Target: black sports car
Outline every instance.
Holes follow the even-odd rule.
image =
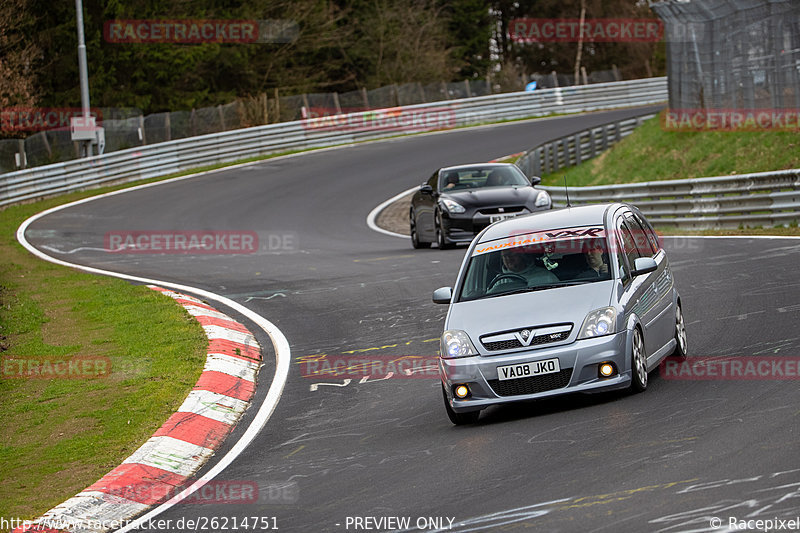
[[[410,211],[410,234],[414,248],[428,248],[435,241],[440,249],[450,248],[457,243],[468,243],[481,231],[493,222],[536,211],[551,209],[551,199],[547,192],[533,187],[541,181],[537,176],[529,180],[521,170],[513,164],[497,163],[485,163],[440,168],[426,181],[413,196]]]

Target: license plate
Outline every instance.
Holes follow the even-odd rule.
[[[560,372],[560,367],[558,358],[554,358],[546,360],[512,365],[501,366],[497,367],[498,380],[508,380]]]
[[[494,223],[503,220],[515,217],[517,213],[512,213],[510,214],[509,214],[490,215],[490,223]]]

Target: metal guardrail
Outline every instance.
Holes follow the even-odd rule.
[[[565,167],[574,166],[594,157],[634,131],[641,123],[656,115],[651,113],[632,118],[603,125],[586,130],[545,143],[525,152],[516,163],[528,176],[539,176],[553,172]]]
[[[623,201],[635,204],[653,224],[662,227],[668,226],[684,229],[704,229],[786,225],[800,221],[800,168],[778,171],[729,176],[636,183],[631,184],[569,188],[569,198],[572,205]],[[544,187],[550,194],[556,207],[566,205],[565,189],[561,187]]]
[[[406,133],[437,130],[497,121],[548,115],[554,113],[571,113],[657,103],[667,100],[666,77],[485,96],[356,113],[248,128],[155,144],[0,175],[0,207],[16,203],[94,187],[134,181],[178,172],[202,166],[224,163],[281,152],[314,148],[378,139]]]

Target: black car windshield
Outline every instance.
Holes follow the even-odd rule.
[[[457,169],[443,171],[439,181],[439,191],[454,191],[493,187],[527,186],[531,185],[524,174],[516,167],[511,165],[498,167],[486,166],[465,167]]]
[[[502,245],[499,249],[482,253],[475,252],[469,264],[460,293],[459,301],[466,301],[521,292],[535,291],[607,280],[611,279],[609,256],[605,236],[553,240],[515,247]]]

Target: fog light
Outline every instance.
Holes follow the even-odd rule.
[[[454,393],[457,398],[461,399],[466,398],[469,394],[469,390],[467,386],[462,384],[463,385],[457,385],[454,389]]]
[[[611,376],[615,374],[616,372],[615,368],[613,364],[608,362],[599,364],[599,372],[600,376],[606,378]]]

